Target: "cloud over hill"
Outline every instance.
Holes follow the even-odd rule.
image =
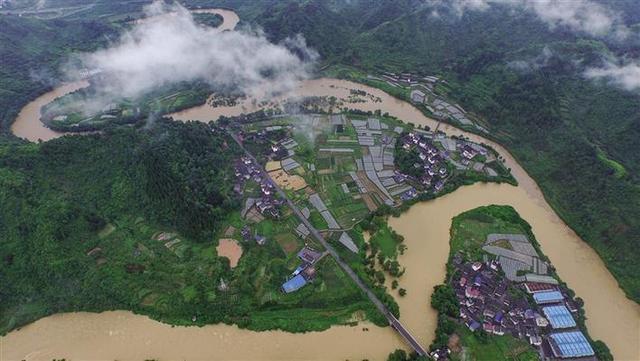
[[[595,36],[612,36],[616,38],[625,38],[629,33],[628,28],[623,24],[620,14],[592,0],[465,0],[431,0],[431,4],[450,6],[457,15],[461,15],[466,11],[489,11],[492,5],[504,5],[532,12],[542,21],[552,27],[565,26],[574,31],[583,32]]]
[[[259,90],[276,93],[290,89],[296,81],[307,77],[316,54],[307,48],[303,38],[289,39],[282,45],[270,43],[260,31],[249,30],[221,32],[217,29],[197,24],[188,10],[179,5],[167,5],[162,2],[155,2],[145,9],[147,18],[125,33],[111,47],[79,56],[82,67],[101,70],[103,80],[98,83],[98,91],[109,97],[136,97],[164,85],[186,81],[204,81],[216,87],[233,87],[250,94]],[[76,67],[71,69],[70,74],[77,71]]]

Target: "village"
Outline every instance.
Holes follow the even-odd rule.
[[[399,73],[385,72],[377,75],[368,75],[367,79],[379,81],[383,82],[392,88],[403,89],[409,92],[408,100],[417,106],[421,106],[435,119],[447,121],[464,126],[472,127],[484,133],[488,133],[488,131],[483,125],[481,119],[465,111],[460,105],[455,103],[443,96],[440,88],[448,86],[446,80],[434,75],[423,76],[411,73]]]
[[[525,340],[538,350],[541,359],[550,360],[558,360],[563,359],[596,360],[594,350],[576,322],[579,315],[580,305],[571,295],[570,291],[554,277],[550,276],[550,265],[540,257],[526,236],[519,234],[489,234],[483,248],[483,261],[464,261],[464,257],[458,252],[453,258],[454,276],[449,280],[459,304],[459,318],[471,332],[482,332],[498,336],[508,335]]]
[[[362,237],[353,230],[359,222],[381,207],[397,208],[422,196],[434,196],[446,190],[448,184],[472,175],[475,179],[500,181],[509,175],[492,149],[466,140],[450,138],[443,134],[409,126],[393,118],[362,114],[306,114],[290,117],[282,114],[267,118],[245,119],[231,124],[239,139],[264,164],[257,164],[246,156],[236,160],[234,190],[244,205],[241,214],[245,224],[241,229],[242,242],[255,242],[260,245],[274,241],[279,244],[291,260],[299,259],[293,271],[283,283],[281,290],[285,293],[294,293],[316,277],[315,265],[325,252],[313,239],[308,228],[294,217],[274,191],[274,182],[287,193],[314,227],[342,251],[357,256],[364,246]],[[259,231],[264,223],[278,223],[278,233],[264,234]],[[263,177],[262,166],[269,176]]]

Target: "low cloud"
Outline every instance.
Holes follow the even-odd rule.
[[[639,60],[634,62],[629,62],[625,64],[617,64],[609,61],[604,67],[598,68],[590,68],[586,70],[584,74],[587,78],[594,79],[603,79],[613,85],[631,91],[640,90],[640,64]]]
[[[628,30],[622,22],[620,15],[600,4],[589,0],[572,0],[568,1],[548,0],[526,0],[521,2],[524,7],[531,10],[542,20],[553,27],[558,26],[566,26],[573,30],[587,33],[596,36],[602,36],[611,35],[622,38],[628,36]]]
[[[546,45],[539,54],[533,58],[525,60],[516,60],[508,62],[507,66],[515,70],[525,73],[535,70],[539,69],[547,65],[548,62],[554,55],[551,49]]]
[[[505,5],[526,10],[532,12],[541,20],[553,28],[560,26],[565,26],[575,31],[582,32],[595,36],[612,36],[618,38],[625,38],[629,33],[629,29],[623,24],[620,14],[592,0],[455,0],[451,1],[437,0],[431,0],[432,4],[448,6],[459,16],[468,10],[475,11],[488,11],[492,5]]]
[[[114,45],[108,48],[79,56],[80,66],[70,67],[68,74],[72,76],[82,68],[93,70],[97,69],[101,72],[96,91],[105,98],[118,99],[123,97],[135,98],[161,86],[187,81],[204,81],[215,87],[239,90],[249,95],[279,93],[292,89],[297,81],[308,77],[317,54],[307,47],[302,37],[289,39],[281,45],[270,43],[261,32],[255,30],[231,31],[224,32],[197,24],[188,10],[178,4],[170,5],[157,1],[146,8],[147,19],[137,24],[130,30],[124,33]]]

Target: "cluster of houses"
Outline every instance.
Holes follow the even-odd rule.
[[[486,163],[496,160],[496,156],[483,146],[466,140],[447,137],[443,134],[418,129],[414,129],[400,138],[402,149],[407,152],[416,150],[420,161],[413,165],[419,169],[421,174],[417,177],[401,174],[397,176],[407,178],[420,189],[433,191],[437,193],[443,189],[450,174],[446,164],[451,163],[457,170],[462,171],[470,170],[485,174],[491,177],[495,177],[499,174]],[[408,200],[417,196],[417,191],[413,189],[402,195],[402,200]]]
[[[422,85],[426,87],[432,89],[439,82],[447,83],[446,81],[439,78],[435,76],[421,76],[416,74],[408,73],[403,73],[383,72],[380,77],[370,76],[368,78],[383,80],[388,84],[393,87],[405,87]]]
[[[288,279],[282,286],[282,291],[286,293],[291,293],[296,291],[305,286],[309,282],[313,280],[316,274],[316,270],[315,265],[320,259],[326,255],[326,253],[320,252],[313,249],[308,246],[304,246],[298,253],[297,256],[302,262],[294,271]]]
[[[439,140],[445,149],[443,156],[455,166],[459,170],[472,170],[483,173],[491,177],[495,177],[499,174],[494,169],[486,164],[496,160],[496,155],[492,153],[482,145],[459,139],[446,139],[440,138]],[[452,157],[453,154],[458,154],[458,157]]]
[[[254,241],[260,246],[266,245],[268,238],[256,232],[252,232],[251,228],[247,225],[246,225],[240,230],[242,238],[245,242],[253,240]]]
[[[252,180],[259,184],[261,197],[255,198],[247,198],[242,215],[244,218],[254,207],[261,215],[277,219],[280,217],[280,207],[283,201],[275,197],[275,187],[269,179],[263,176],[260,166],[248,157],[243,156],[235,162],[234,166],[236,179],[234,190],[237,194],[242,194],[245,185],[247,181]]]
[[[278,141],[271,145],[270,149],[271,153],[269,155],[270,159],[281,161],[282,169],[289,173],[301,166],[297,161],[293,159],[295,152],[294,148],[298,147],[298,143],[291,138],[287,137],[283,139]]]
[[[234,172],[236,180],[234,187],[234,191],[238,194],[242,194],[246,182],[252,179],[256,182],[260,182],[262,179],[262,173],[259,165],[254,163],[249,157],[243,156],[241,158],[236,160],[234,166]]]
[[[584,335],[578,328],[573,315],[577,314],[579,307],[558,284],[553,277],[542,277],[526,279],[522,282],[516,283],[503,276],[500,261],[487,259],[483,262],[464,262],[459,254],[454,257],[455,276],[450,280],[459,304],[460,317],[472,332],[481,331],[495,335],[507,335],[526,340],[548,359],[566,359],[595,360],[594,351]]]
[[[422,76],[410,73],[402,73],[398,74],[389,72],[385,72],[378,76],[369,76],[369,78],[384,81],[390,86],[410,89],[410,98],[413,103],[423,105],[438,119],[452,119],[464,125],[474,126],[480,130],[487,132],[483,127],[473,122],[469,117],[464,109],[460,105],[451,103],[435,93],[435,88],[438,83],[446,84],[446,81],[435,76]]]
[[[426,135],[414,131],[401,138],[402,148],[406,151],[417,151],[420,162],[413,165],[421,170],[421,174],[418,179],[419,184],[426,189],[431,189],[438,193],[444,186],[448,173],[446,163],[437,147],[433,144],[432,139]]]

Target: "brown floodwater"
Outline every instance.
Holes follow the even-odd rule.
[[[170,360],[361,360],[367,358],[371,360],[384,360],[391,350],[404,347],[403,341],[389,328],[381,328],[365,322],[355,327],[335,326],[326,331],[297,334],[278,331],[254,332],[227,325],[210,325],[202,327],[173,327],[130,312],[120,311],[99,313],[69,313],[53,315],[37,321],[0,339],[0,361],[24,360],[47,360],[66,358],[68,360],[126,360],[139,361],[147,359]]]
[[[237,14],[231,10],[214,8],[206,8],[204,9],[194,9],[190,10],[191,13],[196,14],[198,13],[203,14],[217,14],[222,16],[223,21],[216,29],[220,31],[234,30],[240,19]],[[141,24],[154,21],[163,21],[168,18],[178,15],[174,12],[169,12],[160,15],[142,18],[138,19],[133,22],[136,24]]]
[[[449,235],[451,218],[463,212],[480,206],[492,204],[513,206],[522,217],[530,223],[544,253],[549,256],[561,278],[584,299],[588,329],[593,338],[605,340],[617,360],[640,360],[640,307],[625,296],[596,253],[589,247],[546,206],[532,198],[524,188],[501,184],[476,184],[467,186],[433,201],[417,204],[399,218],[390,218],[390,225],[405,237],[405,243],[409,249],[398,260],[408,268],[399,281],[400,286],[408,290],[406,297],[395,297],[403,314],[411,317],[401,317],[401,321],[426,345],[433,339],[437,320],[435,311],[424,306],[429,304],[433,286],[442,283],[445,276],[445,266],[449,251]],[[429,330],[419,335],[416,330]]]
[[[219,240],[219,243],[216,249],[219,257],[226,257],[230,262],[230,267],[233,268],[237,266],[239,260],[242,255],[243,251],[241,246],[233,239],[225,238]]]
[[[190,11],[193,13],[200,13],[217,14],[222,16],[223,22],[215,29],[219,29],[221,31],[234,30],[236,26],[239,22],[239,16],[233,11],[225,9],[220,9],[215,8],[211,9],[195,9]]]
[[[41,108],[54,100],[67,94],[88,86],[88,81],[80,81],[64,84],[40,96],[23,107],[11,127],[11,131],[17,136],[35,142],[39,140],[46,141],[63,135],[65,133],[57,132],[45,126],[41,121]]]
[[[436,316],[428,304],[433,287],[443,281],[449,246],[449,232],[452,216],[481,205],[498,204],[512,205],[531,226],[545,254],[549,256],[559,275],[585,302],[588,329],[594,339],[602,339],[608,344],[617,360],[640,360],[640,306],[627,298],[595,252],[572,231],[549,206],[535,182],[502,146],[446,124],[440,124],[438,128],[450,135],[464,135],[475,141],[490,144],[502,155],[519,183],[518,187],[502,184],[477,184],[465,187],[433,201],[417,204],[401,216],[390,220],[391,226],[404,236],[408,249],[399,260],[407,269],[399,284],[409,291],[406,297],[396,297],[400,306],[401,320],[426,347],[434,336]],[[0,360],[24,359],[33,360],[57,358],[78,359],[220,359],[272,360],[277,359],[384,359],[393,348],[406,347],[392,330],[363,323],[356,327],[333,327],[326,331],[302,334],[291,334],[278,331],[254,332],[227,325],[214,325],[202,327],[173,327],[124,311],[99,313],[68,313],[51,316],[35,322],[0,339]],[[303,82],[289,94],[280,98],[308,96],[332,96],[347,100],[351,89],[361,89],[372,95],[366,102],[344,103],[350,108],[373,111],[379,109],[403,120],[435,128],[439,123],[426,117],[416,108],[377,89],[344,80],[322,78]],[[11,129],[15,134],[33,141],[50,139],[60,135],[42,126],[39,111],[41,106],[70,91],[62,87],[40,97],[25,107]],[[231,116],[258,109],[258,102],[248,99],[232,107],[213,107],[205,105],[172,114],[176,120],[215,120],[221,115]],[[221,13],[226,18],[234,12]]]

